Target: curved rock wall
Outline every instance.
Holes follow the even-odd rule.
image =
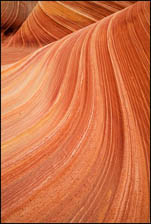
[[[138,2],[131,6],[110,15],[70,34],[60,39],[35,50],[31,48],[33,52],[24,52],[30,41],[22,47],[22,58],[14,63],[10,61],[2,65],[1,84],[2,88],[1,93],[2,108],[1,112],[2,128],[1,138],[2,144],[1,184],[2,188],[2,223],[9,223],[87,223],[149,223],[149,199],[150,193],[149,170],[150,162],[149,158],[150,134],[150,59],[150,2]],[[38,10],[39,5],[56,4],[56,9],[59,10],[58,5],[67,5],[70,9],[75,3],[75,11],[81,12],[79,8],[85,3],[80,3],[77,10],[77,2],[52,3],[40,2],[34,10]],[[85,7],[89,9],[91,2]],[[26,21],[21,28],[25,27]],[[8,56],[12,55],[8,51]]]

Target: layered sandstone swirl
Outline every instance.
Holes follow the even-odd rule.
[[[149,223],[149,212],[150,184],[149,179],[150,155],[150,25],[150,2],[144,1],[44,1],[1,1],[1,8],[1,131],[1,158],[1,207],[3,223]]]

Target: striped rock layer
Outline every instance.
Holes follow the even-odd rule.
[[[149,180],[150,112],[150,76],[149,72],[150,62],[150,2],[139,2],[105,18],[68,35],[61,39],[38,49],[14,63],[2,65],[1,84],[1,94],[2,108],[1,112],[2,128],[1,138],[2,144],[1,182],[2,192],[2,223],[63,223],[67,222],[72,223],[149,223],[149,190],[150,184]],[[36,7],[37,11],[39,7],[48,3],[41,2]]]
[[[24,1],[1,1],[1,32],[3,32],[6,36],[14,32],[20,27],[32,10],[37,3],[37,1],[28,1],[30,2]]]
[[[93,23],[105,17],[133,4],[136,1],[128,1],[126,2],[120,1],[64,1],[38,1],[36,6],[28,18],[18,31],[9,42],[9,46],[23,46],[25,47],[30,46],[35,46],[40,47],[55,41],[75,31]]]
[[[36,49],[50,43],[55,41],[73,32],[84,27],[104,18],[105,17],[133,4],[136,1],[129,1],[125,2],[121,1],[56,1],[39,1],[36,6],[36,0],[35,3],[30,1],[15,2],[15,1],[10,2],[2,2],[2,13],[1,17],[2,21],[2,30],[1,34],[2,40],[1,63],[4,64],[13,63],[31,53]],[[15,17],[15,21],[20,22],[19,24],[21,24],[25,18],[25,13],[27,18],[27,9],[31,10],[34,5],[35,7],[32,12],[18,31],[14,30],[14,27],[17,28],[14,23],[12,19],[14,18],[13,11],[17,16],[17,12],[21,12],[22,20],[20,21],[20,16]],[[7,22],[6,32],[4,32],[3,28]],[[23,5],[26,5],[26,11],[24,9]],[[17,5],[21,7],[17,9]],[[13,9],[9,10],[11,6]],[[7,7],[7,10],[3,10]],[[15,31],[16,33],[13,35]]]

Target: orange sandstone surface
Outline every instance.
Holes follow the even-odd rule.
[[[8,34],[16,31],[22,24],[26,19],[34,7],[37,3],[37,1],[1,1],[1,32],[5,32],[5,35],[9,35]]]
[[[27,2],[27,1],[7,1],[1,2],[2,10],[1,16],[2,24],[1,34],[2,40],[1,63],[4,64],[13,63],[31,53],[37,49],[48,44],[57,40],[73,32],[104,18],[105,17],[129,6],[133,4],[136,1],[129,1],[125,2],[121,1],[79,1],[32,1]],[[16,14],[15,18],[13,13]],[[27,17],[28,13],[30,15]]]
[[[1,130],[1,157],[1,207],[2,215],[1,222],[6,223],[96,223],[149,223],[150,181],[149,177],[150,171],[150,47],[150,2],[122,2],[114,1],[108,2],[98,1],[74,2],[68,1],[46,2],[38,1],[25,21],[18,30],[9,37],[5,39],[1,32],[2,41],[1,92]]]
[[[96,21],[100,20],[105,17],[133,4],[134,3],[130,1],[126,2],[120,1],[111,1],[113,2],[105,1],[39,1],[27,19],[21,27],[9,42],[9,46],[38,46],[40,47],[57,40],[81,28],[96,22]]]

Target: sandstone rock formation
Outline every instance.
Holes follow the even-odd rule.
[[[133,4],[133,2],[113,1],[112,2],[106,1],[63,1],[39,1],[34,9],[28,18],[18,31],[13,37],[9,43],[9,46],[15,46],[19,45],[24,46],[43,46],[49,43],[57,40],[61,38],[70,33],[82,28],[95,22],[107,16],[124,8]]]
[[[150,7],[150,3],[143,1],[134,4],[123,2],[123,10],[117,11],[115,5],[122,7],[116,2],[108,2],[108,10],[113,13],[107,13],[102,17],[100,2],[88,2],[84,3],[72,2],[39,2],[22,26],[11,38],[6,46],[1,46],[6,49],[13,48],[12,52],[7,51],[7,56],[1,68],[1,94],[2,108],[1,112],[2,128],[1,138],[2,142],[1,184],[2,190],[2,223],[9,223],[89,223],[149,223],[149,195],[150,184],[149,180],[150,112]],[[79,20],[76,24],[78,28],[73,29],[71,34],[65,33],[60,36],[57,27],[52,29],[57,38],[51,39],[49,33],[52,26],[43,20],[39,20],[45,30],[43,34],[31,18],[36,13],[43,13],[39,7],[43,7],[49,11],[52,5],[57,9],[52,11],[57,19],[67,25],[67,21],[71,23],[75,11]],[[25,28],[30,20],[34,38],[31,42],[31,35],[24,36],[24,43],[20,48],[12,42],[23,29],[24,34],[30,30]],[[68,9],[72,8],[69,20],[64,21],[64,18],[59,7],[65,7],[67,11],[63,12],[68,16]],[[14,62],[11,56],[15,50],[20,50]],[[91,14],[90,8],[94,3],[96,12]],[[83,23],[82,15],[89,23]],[[48,32],[48,36],[43,35]]]
[[[6,36],[13,32],[13,33],[20,27],[32,10],[37,3],[37,1],[28,1],[30,2],[24,1],[1,1],[1,32],[5,34]]]

